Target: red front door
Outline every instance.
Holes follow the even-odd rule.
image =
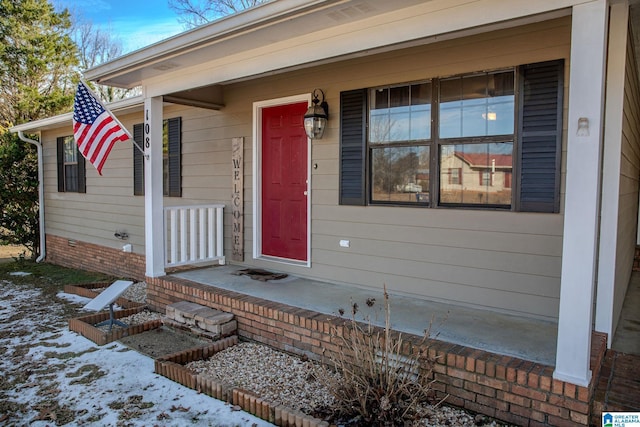
[[[307,175],[307,139],[303,125],[303,117],[307,108],[307,103],[297,103],[265,108],[262,112],[262,255],[302,261],[307,261],[307,194],[308,190]]]

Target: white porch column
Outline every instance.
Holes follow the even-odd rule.
[[[145,160],[144,176],[145,182],[145,231],[146,277],[157,277],[165,275],[164,264],[164,230],[163,207],[163,122],[162,97],[145,98],[144,123],[144,151],[149,156]]]
[[[600,159],[603,122],[603,106],[608,10],[608,1],[598,0],[573,6],[569,90],[568,133],[562,267],[555,378],[578,385],[588,386],[592,373],[589,369],[595,272],[598,239],[597,235],[599,208]]]
[[[611,5],[608,49],[607,82],[605,109],[605,120],[603,160],[602,195],[600,227],[600,235],[607,237],[600,239],[599,245],[598,272],[595,329],[608,334],[608,346],[610,348],[616,323],[614,316],[616,286],[620,285],[620,280],[628,280],[628,276],[617,277],[616,270],[618,254],[618,239],[620,195],[621,163],[623,123],[623,113],[625,90],[625,77],[628,29],[629,7],[626,1]]]

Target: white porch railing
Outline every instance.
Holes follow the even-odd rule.
[[[223,214],[224,204],[209,205],[164,207],[165,237],[165,268],[191,264],[209,263],[217,260],[221,264],[225,263],[223,244]]]

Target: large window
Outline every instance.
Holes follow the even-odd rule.
[[[428,203],[429,198],[430,174],[429,167],[430,163],[431,113],[432,91],[431,82],[373,89],[369,93],[370,105],[369,134],[371,170],[371,200],[375,202]]]
[[[477,74],[417,83],[370,89],[369,94],[369,127],[368,134],[371,190],[370,199],[372,203],[431,204],[436,200],[442,205],[455,205],[511,207],[511,190],[506,188],[504,174],[511,173],[514,132],[515,82],[513,70],[498,72]],[[432,189],[431,154],[437,156],[440,173],[439,187]],[[430,196],[434,190],[439,197],[433,200]],[[435,117],[431,112],[437,108]]]
[[[340,110],[340,203],[353,205],[384,204],[438,207],[469,207],[541,212],[557,212],[559,207],[560,161],[562,126],[564,62],[559,60],[521,66],[492,72],[482,72],[423,81],[342,92]]]
[[[85,193],[85,160],[79,152],[78,148],[73,136],[66,136],[57,139],[58,187],[58,192],[76,192]]]

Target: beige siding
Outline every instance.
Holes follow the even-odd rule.
[[[540,214],[452,209],[428,209],[376,206],[358,207],[338,205],[339,93],[346,90],[412,81],[473,71],[495,69],[533,62],[562,58],[566,59],[568,69],[570,22],[568,18],[513,29],[347,61],[269,78],[258,82],[244,82],[225,88],[226,113],[235,116],[242,114],[237,108],[244,109],[246,120],[250,120],[251,102],[310,92],[316,86],[325,91],[330,108],[329,126],[323,139],[313,142],[311,163],[318,168],[312,170],[312,265],[310,269],[252,260],[252,204],[245,204],[245,261],[258,266],[284,270],[299,275],[379,289],[385,284],[395,291],[445,301],[552,319],[557,317],[560,283],[563,217],[559,214]],[[340,239],[350,240],[350,248],[339,247]],[[246,165],[245,187],[252,184]],[[247,126],[244,135],[250,135],[251,129]]]
[[[230,84],[224,87],[224,109],[215,111],[180,106],[165,108],[164,117],[182,117],[183,198],[165,198],[165,205],[184,205],[206,203],[229,203],[231,198],[231,137],[244,137],[245,205],[245,264],[286,271],[297,275],[379,289],[385,284],[392,290],[410,295],[552,319],[557,317],[560,282],[563,216],[559,214],[540,214],[454,209],[434,209],[375,206],[355,207],[338,205],[339,97],[340,91],[413,81],[462,73],[511,67],[526,63],[565,58],[568,72],[570,44],[570,17],[530,25],[343,61],[302,70]],[[312,142],[312,171],[311,247],[311,268],[252,259],[253,225],[252,162],[253,102],[309,93],[315,88],[323,88],[330,106],[329,126],[323,139]],[[45,172],[47,199],[47,233],[118,248],[123,244],[112,236],[116,229],[125,228],[137,253],[144,253],[144,197],[133,197],[132,144],[125,143],[115,148],[100,178],[88,165],[87,194],[56,193],[55,138],[65,132],[45,132]],[[230,258],[231,219],[228,208],[225,215],[225,248]],[[129,129],[143,119],[141,113],[120,118]],[[339,247],[339,239],[350,239],[350,248]]]
[[[617,242],[618,241],[614,300],[613,327],[614,332],[617,324],[631,274],[636,243],[638,212],[638,196],[640,189],[639,181],[640,173],[640,89],[638,85],[638,71],[634,54],[632,38],[629,36],[625,76],[625,90],[621,162],[619,205],[618,230]]]
[[[103,176],[99,176],[91,164],[87,162],[86,194],[57,192],[56,137],[72,135],[71,122],[63,128],[43,132],[45,189],[45,224],[47,233],[65,238],[93,243],[113,248],[121,248],[124,243],[131,243],[135,253],[144,253],[144,197],[133,197],[132,145],[128,142],[117,144],[112,151],[103,170]],[[131,132],[133,124],[141,120],[135,120],[136,115],[118,117]],[[115,230],[126,231],[130,239],[125,242],[114,237]]]
[[[144,196],[133,196],[133,176],[132,143],[126,142],[115,145],[104,167],[102,176],[98,175],[94,167],[87,161],[86,194],[57,192],[56,138],[72,134],[71,123],[61,128],[43,132],[44,155],[45,195],[46,204],[45,215],[46,233],[74,240],[78,240],[119,249],[126,243],[132,243],[134,253],[144,254]],[[124,126],[132,133],[134,124],[143,122],[142,112],[118,117]],[[129,238],[126,242],[113,237],[116,231],[127,231]],[[165,113],[165,117],[173,117],[182,112],[170,107]]]

